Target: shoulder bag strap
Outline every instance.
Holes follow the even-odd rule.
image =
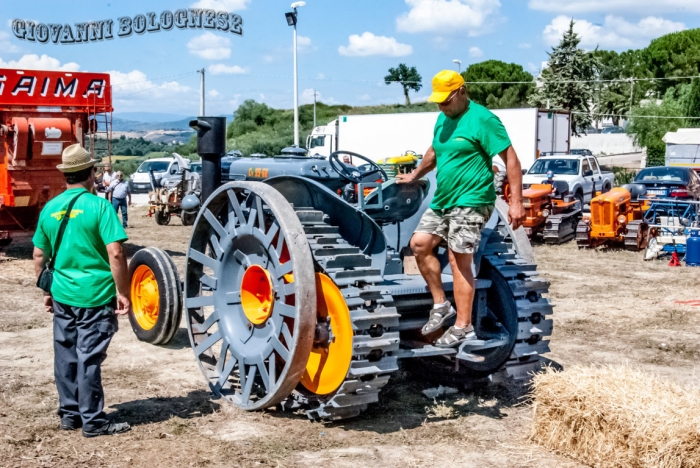
[[[49,263],[49,269],[53,270],[56,258],[62,239],[64,233],[71,215],[72,209],[77,200],[84,194],[88,191],[83,191],[72,199],[68,206],[65,214],[60,225],[55,245],[52,253],[52,257]]]

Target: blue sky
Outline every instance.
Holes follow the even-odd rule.
[[[287,25],[283,14],[290,9],[290,0],[192,0],[188,1],[76,0],[61,2],[43,0],[0,0],[0,68],[33,68],[112,72],[115,113],[140,111],[169,113],[187,116],[199,113],[199,75],[194,72],[202,67],[207,70],[207,114],[230,114],[244,99],[255,99],[279,108],[292,108],[292,28]],[[310,103],[315,88],[323,102],[357,105],[404,102],[400,85],[385,85],[382,80],[388,69],[402,62],[417,67],[423,77],[424,89],[410,96],[416,101],[427,98],[431,77],[442,68],[454,68],[453,59],[462,60],[462,69],[470,64],[491,58],[515,63],[536,74],[571,17],[575,19],[585,48],[623,49],[645,47],[651,39],[673,31],[700,27],[700,0],[306,0],[307,5],[299,10],[299,90],[301,103]],[[15,18],[42,23],[72,24],[120,17],[194,7],[235,12],[243,18],[243,36],[207,29],[176,29],[121,38],[115,34],[114,40],[73,45],[31,42],[15,38],[10,23]]]

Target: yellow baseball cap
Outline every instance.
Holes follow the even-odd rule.
[[[444,102],[449,97],[450,93],[464,85],[465,82],[462,76],[453,70],[443,70],[435,75],[432,81],[433,92],[428,99],[429,102],[438,102],[436,103]]]

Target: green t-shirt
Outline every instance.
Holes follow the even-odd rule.
[[[53,297],[57,302],[76,307],[98,307],[109,303],[116,295],[116,287],[111,273],[106,245],[112,243],[128,239],[112,205],[106,199],[90,194],[85,194],[80,197],[74,205],[62,239],[55,265],[51,292]],[[51,257],[61,222],[71,200],[85,188],[74,188],[66,191],[48,202],[41,212],[33,241],[34,245]]]
[[[445,210],[456,207],[476,207],[494,205],[496,198],[492,168],[492,158],[509,147],[511,142],[504,127],[499,118],[483,106],[470,101],[468,109],[461,117],[454,119],[446,117],[442,112],[439,116],[434,131],[433,147],[435,151],[437,160],[436,191],[430,206],[434,210]]]

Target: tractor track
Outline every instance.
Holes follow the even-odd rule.
[[[555,244],[567,242],[575,237],[578,220],[581,215],[581,211],[563,214],[551,215],[547,218],[542,234],[543,242],[550,244]]]
[[[626,250],[637,251],[644,249],[646,246],[647,241],[646,237],[648,228],[646,223],[642,220],[635,220],[627,223],[626,232],[624,235],[624,247]]]
[[[380,389],[386,385],[392,373],[398,370],[397,358],[391,354],[399,350],[399,315],[393,304],[393,296],[383,293],[377,284],[383,280],[380,271],[371,267],[371,258],[341,237],[338,227],[326,223],[327,215],[311,208],[300,208],[294,207],[305,231],[317,269],[326,274],[336,283],[343,295],[349,308],[354,333],[352,362],[345,380],[337,390],[329,395],[315,395],[301,389],[293,395],[294,402],[287,402],[286,406],[294,407],[302,404],[309,418],[333,420],[358,416],[370,403],[378,402]]]

